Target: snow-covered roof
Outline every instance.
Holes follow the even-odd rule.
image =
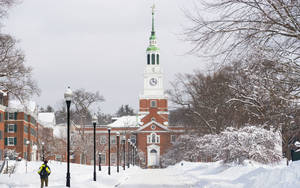
[[[54,137],[61,138],[66,138],[67,132],[66,124],[57,124],[59,125],[55,125],[53,128],[53,133]]]
[[[55,119],[55,115],[54,112],[42,112],[38,114],[38,119],[41,123],[43,126],[47,127],[52,128],[54,127],[56,123]]]
[[[7,111],[19,111],[24,112],[33,116],[36,117],[37,106],[36,102],[32,101],[26,101],[23,103],[22,103],[18,100],[9,100]]]
[[[143,115],[140,115],[136,116],[125,116],[114,118],[112,119],[116,120],[112,123],[107,125],[107,127],[140,127],[138,126],[142,125],[141,119],[145,116]]]

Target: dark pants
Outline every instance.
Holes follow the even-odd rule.
[[[41,188],[45,187],[44,186],[44,184],[45,182],[45,186],[48,187],[48,177],[44,178],[41,178]]]

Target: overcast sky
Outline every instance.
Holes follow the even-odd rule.
[[[104,113],[114,113],[121,104],[128,104],[138,111],[138,98],[143,89],[143,70],[146,65],[146,50],[151,29],[151,10],[152,0],[34,0],[25,0],[10,10],[3,32],[9,33],[20,40],[19,44],[26,56],[26,65],[34,67],[34,77],[42,91],[41,96],[33,99],[41,106],[51,105],[55,107],[62,98],[67,85],[73,89],[84,88],[89,91],[99,91],[104,97],[106,101],[99,105]],[[205,63],[198,58],[190,55],[185,55],[191,46],[180,39],[186,19],[182,10],[184,8],[193,8],[193,0],[156,0],[156,10],[155,27],[161,54],[161,62],[165,75],[164,79],[165,89],[171,88],[169,82],[173,80],[176,73],[190,73],[195,69],[203,69]]]

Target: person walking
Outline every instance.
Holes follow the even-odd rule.
[[[50,167],[48,166],[47,165],[48,161],[46,159],[43,164],[41,166],[38,171],[39,176],[40,174],[41,184],[41,188],[45,187],[44,186],[44,183],[47,188],[48,186],[48,177],[51,173]]]

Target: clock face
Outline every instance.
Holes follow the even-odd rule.
[[[156,78],[151,78],[149,81],[150,85],[153,86],[157,85],[158,81]]]

